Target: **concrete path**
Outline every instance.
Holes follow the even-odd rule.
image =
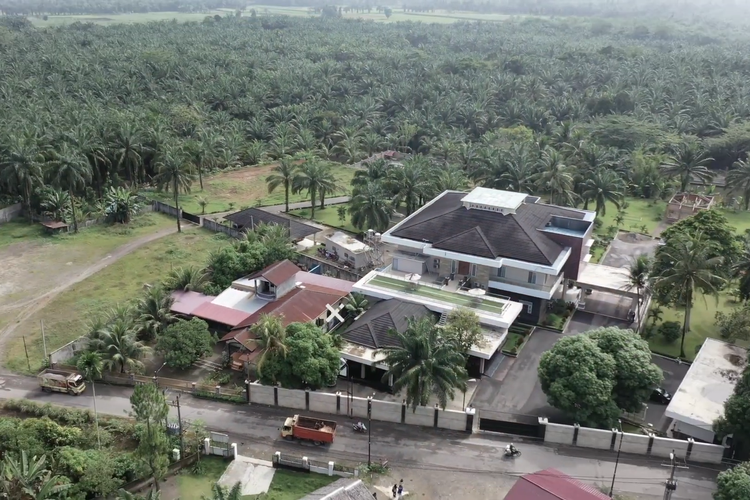
[[[480,482],[489,483],[488,488],[500,481],[510,482],[519,475],[553,467],[589,483],[603,484],[611,482],[615,457],[614,453],[568,447],[551,447],[510,436],[460,433],[377,422],[371,422],[371,460],[385,459],[409,481],[409,474],[417,475],[426,470],[433,476],[452,475],[468,478],[443,490],[431,493],[428,497],[434,499],[462,498],[460,491],[470,489]],[[202,420],[209,429],[226,433],[238,444],[241,454],[268,460],[277,451],[307,456],[314,460],[362,463],[368,459],[368,436],[348,432],[349,419],[344,416],[334,417],[341,423],[335,442],[328,448],[285,441],[279,435],[283,419],[297,410],[259,406],[234,405],[196,399],[186,396],[182,401],[182,417],[187,420]],[[639,500],[657,500],[662,498],[668,470],[662,466],[661,460],[641,456],[621,455],[617,472],[616,491],[630,494]],[[78,397],[40,392],[33,378],[10,376],[0,382],[0,398],[22,398],[79,408],[92,408],[90,390]],[[710,500],[715,487],[716,468],[692,465],[678,471],[679,486],[672,500]],[[97,385],[97,405],[100,413],[122,416],[130,409],[129,399],[132,389]],[[523,455],[515,460],[502,460],[502,450],[512,441],[523,450]],[[170,408],[171,418],[177,417],[175,408]],[[408,487],[414,496],[420,496],[420,492]]]
[[[237,482],[241,483],[241,496],[254,495],[258,495],[267,492],[270,486],[274,476],[275,470],[272,463],[267,461],[254,459],[246,456],[239,455],[230,464],[220,478],[218,484],[228,489],[232,489]]]

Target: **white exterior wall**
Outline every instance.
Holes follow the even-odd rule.
[[[715,434],[711,428],[704,428],[695,426],[675,419],[674,422],[674,430],[686,435],[709,443],[713,442]]]
[[[326,251],[332,252],[335,250],[339,257],[338,263],[342,264],[345,263],[351,267],[358,268],[364,267],[367,263],[367,259],[366,252],[354,253],[340,245],[327,239],[326,242]],[[350,259],[354,256],[354,260]]]
[[[651,437],[645,435],[626,433],[622,434],[618,433],[615,445],[615,450],[617,450],[620,445],[620,439],[622,439],[622,444],[621,451],[624,453],[631,453],[644,455],[648,453],[648,445]]]
[[[723,446],[703,443],[694,442],[688,462],[716,463],[717,464],[722,462],[723,454],[725,450]]]
[[[577,442],[577,446],[582,447],[608,450],[611,448],[612,436],[612,431],[581,427],[579,428]]]
[[[274,405],[275,402],[274,397],[274,386],[266,386],[258,384],[250,384],[250,401],[255,404]]]
[[[326,413],[333,414],[337,412],[337,398],[336,394],[324,393],[312,391],[309,394],[309,410],[312,412]]]
[[[400,255],[394,255],[393,260],[393,270],[408,273],[425,274],[425,265],[424,261],[420,260],[415,257],[411,258]]]
[[[372,405],[372,411],[371,418],[375,420],[398,423],[401,423],[401,411],[402,405],[398,403],[385,401],[373,400]]]
[[[573,426],[550,423],[546,424],[544,443],[566,444],[569,445],[573,444],[574,430]]]
[[[417,407],[415,412],[411,408],[407,408],[405,418],[405,424],[418,425],[428,427],[434,427],[434,408],[426,407]]]
[[[306,410],[306,402],[305,391],[278,388],[278,405],[282,407],[304,410]]]
[[[663,438],[655,437],[652,445],[651,454],[653,456],[665,458],[669,458],[671,452],[674,451],[675,455],[681,459],[685,459],[689,443],[687,441],[667,438]]]
[[[465,431],[466,427],[466,422],[467,416],[465,412],[450,410],[440,410],[438,416],[438,427],[440,428],[461,431]]]

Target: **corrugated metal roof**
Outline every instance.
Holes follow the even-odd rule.
[[[205,303],[210,302],[217,297],[206,295],[192,291],[173,291],[171,295],[173,302],[170,310],[174,313],[186,315],[190,315],[196,308]]]
[[[608,496],[601,492],[593,486],[583,483],[555,469],[552,468],[525,475],[520,478],[506,496],[504,500],[609,500]]]
[[[295,264],[288,260],[286,260],[273,264],[258,272],[244,278],[249,280],[253,279],[262,278],[277,286],[288,281],[291,278],[295,276],[300,270]]]
[[[254,230],[260,223],[280,225],[289,228],[290,234],[290,238],[295,241],[320,231],[317,227],[302,223],[281,214],[273,214],[258,208],[249,208],[223,217],[232,222],[241,230]]]
[[[236,326],[245,320],[250,315],[246,312],[233,309],[208,302],[202,304],[192,311],[191,315],[203,319],[232,327]]]

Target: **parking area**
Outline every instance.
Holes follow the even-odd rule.
[[[688,370],[690,365],[685,363],[681,363],[658,355],[652,355],[652,361],[660,367],[664,374],[664,381],[662,385],[670,394],[674,394],[678,389]],[[654,402],[647,402],[648,407],[646,413],[645,423],[653,425],[655,429],[665,432],[669,425],[669,421],[663,417],[668,405]]]
[[[622,268],[629,268],[632,262],[638,257],[642,255],[652,257],[655,253],[659,243],[659,240],[637,233],[620,232],[613,240],[607,253],[601,263],[603,265]]]
[[[583,333],[589,330],[602,327],[607,327],[611,326],[621,328],[632,328],[632,326],[628,321],[600,315],[586,311],[576,311],[573,316],[565,332],[565,335],[573,335]]]

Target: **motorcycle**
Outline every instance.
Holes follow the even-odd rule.
[[[505,457],[513,458],[521,456],[521,452],[517,448],[509,446],[508,445],[505,449],[505,454],[504,452]]]
[[[361,422],[357,422],[359,423],[353,424],[352,428],[355,432],[362,433],[366,433],[367,431],[367,427]]]

